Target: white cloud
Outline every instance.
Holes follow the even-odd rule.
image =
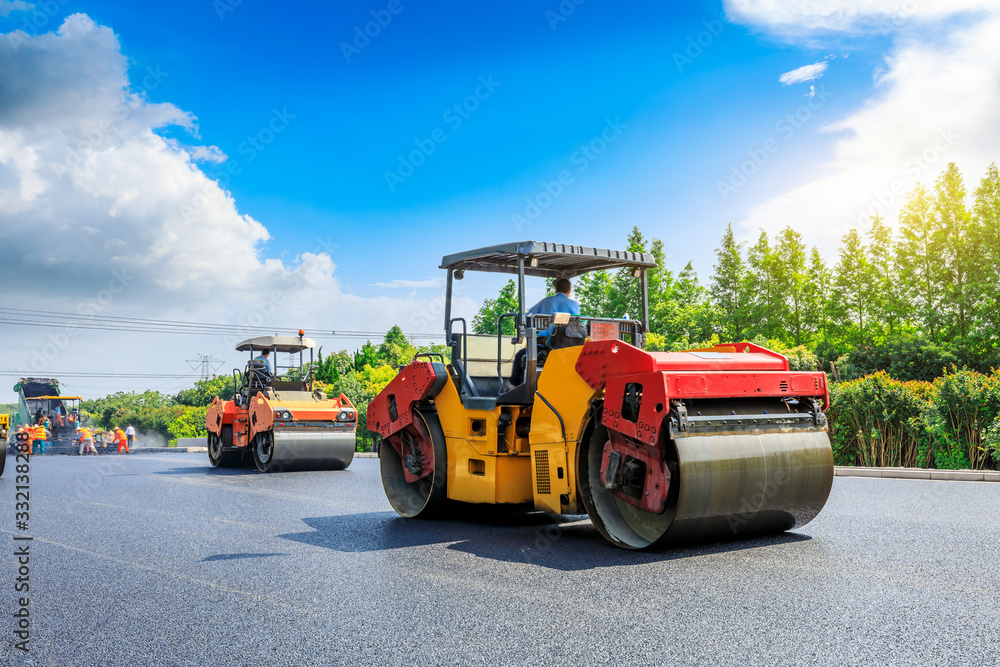
[[[820,33],[871,33],[890,33],[911,22],[931,22],[968,12],[991,12],[995,10],[995,0],[799,0],[792,2],[785,0],[725,0],[726,13],[731,20],[756,26],[786,37],[810,37]]]
[[[1000,107],[1000,38],[1000,8],[994,3],[959,0],[947,3],[928,0],[918,4],[850,1],[787,3],[728,0],[729,12],[779,35],[795,20],[819,33],[829,29],[861,30],[874,19],[891,15],[905,23],[875,77],[872,95],[861,107],[823,129],[836,135],[832,155],[825,160],[828,176],[791,186],[783,193],[753,205],[739,223],[745,235],[754,236],[759,227],[773,233],[789,225],[805,233],[809,242],[821,244],[831,256],[848,227],[865,227],[868,217],[878,213],[894,224],[906,193],[918,182],[931,184],[949,162],[955,162],[973,188],[991,161],[1000,161],[1000,125],[996,121],[996,109]],[[940,22],[937,32],[922,30],[923,21],[942,19],[973,8],[985,12],[973,22]]]
[[[222,150],[218,146],[195,146],[187,149],[191,156],[192,160],[197,161],[206,162],[221,163],[225,162],[228,158]]]
[[[33,9],[35,5],[24,1],[25,0],[0,0],[0,17],[8,17],[12,12],[19,11],[27,11]]]
[[[786,86],[810,81],[818,79],[824,74],[828,66],[827,61],[822,61],[809,65],[803,66],[783,74],[779,77],[779,82]]]
[[[31,37],[19,31],[0,39],[0,232],[0,277],[7,307],[78,311],[107,291],[116,271],[128,284],[99,309],[101,314],[217,322],[243,322],[349,330],[383,330],[398,322],[406,332],[439,332],[441,307],[437,302],[398,298],[363,298],[342,290],[331,255],[337,240],[318,237],[289,262],[267,257],[265,245],[271,234],[262,222],[240,212],[232,196],[201,171],[195,162],[226,160],[216,146],[184,146],[157,133],[168,126],[180,127],[197,139],[196,117],[168,103],[152,103],[146,97],[164,76],[155,67],[142,74],[144,90],[135,90],[127,76],[127,60],[114,33],[80,13],[66,18],[56,32]],[[150,355],[143,337],[106,334],[96,337],[82,333],[47,367],[58,370],[127,369],[140,362],[153,364],[144,372],[168,372],[191,353]],[[47,331],[5,328],[0,368],[37,368],[38,340],[46,341]],[[10,331],[41,335],[7,336]]]

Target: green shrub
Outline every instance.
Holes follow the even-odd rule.
[[[908,333],[900,337],[874,345],[867,345],[854,349],[837,361],[842,380],[857,379],[884,369],[895,379],[931,381],[943,375],[951,368],[968,368],[988,375],[993,368],[1000,367],[1000,351],[980,341],[969,339],[956,339],[940,344]]]
[[[184,438],[206,437],[207,431],[205,424],[208,407],[189,407],[184,409],[174,420],[169,423],[168,428],[171,438],[168,446],[175,446],[177,439]]]
[[[926,467],[930,462],[927,452],[928,435],[922,419],[936,390],[930,383],[896,381],[883,371],[866,377],[833,385],[831,389],[831,405],[827,412],[830,424],[835,463],[839,465]]]
[[[984,434],[982,444],[993,460],[994,465],[1000,468],[1000,418],[999,416]]]
[[[817,356],[802,345],[787,349],[775,349],[775,351],[787,357],[789,362],[790,370],[795,371],[816,371],[820,370],[819,362]]]
[[[951,345],[941,345],[916,337],[909,337],[888,341],[878,345],[866,345],[853,350],[837,362],[842,380],[852,380],[885,370],[891,377],[901,380],[916,380],[929,382],[942,375],[947,368],[961,364],[962,360]]]
[[[937,390],[924,416],[924,420],[932,442],[930,451],[938,468],[966,468],[981,469],[990,463],[996,449],[990,445],[989,438],[994,437],[988,433],[995,425],[1000,412],[1000,371],[986,375],[971,370],[951,371],[934,381]]]

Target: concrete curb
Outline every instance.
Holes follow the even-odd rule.
[[[377,453],[367,452],[356,452],[354,455],[355,458],[377,458],[379,457]]]
[[[1000,472],[994,471],[922,469],[908,468],[871,468],[848,466],[834,466],[834,476],[849,477],[860,477],[890,479],[913,479],[959,481],[985,481],[1000,482]]]

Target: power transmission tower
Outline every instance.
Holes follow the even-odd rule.
[[[200,380],[208,379],[210,375],[214,375],[214,372],[220,368],[226,362],[214,358],[212,354],[206,355],[198,354],[197,359],[185,360],[193,370],[200,370]]]

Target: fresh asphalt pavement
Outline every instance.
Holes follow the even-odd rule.
[[[561,524],[538,514],[424,522],[397,518],[384,498],[376,459],[356,459],[347,471],[262,474],[249,469],[214,470],[203,453],[95,457],[34,457],[31,462],[29,531],[16,528],[14,459],[0,481],[3,596],[0,664],[66,665],[603,664],[996,664],[1000,659],[1000,539],[1000,483],[836,478],[829,503],[816,520],[790,535],[646,553],[614,549],[581,517],[564,517]],[[30,653],[14,648],[15,536],[30,535]]]

